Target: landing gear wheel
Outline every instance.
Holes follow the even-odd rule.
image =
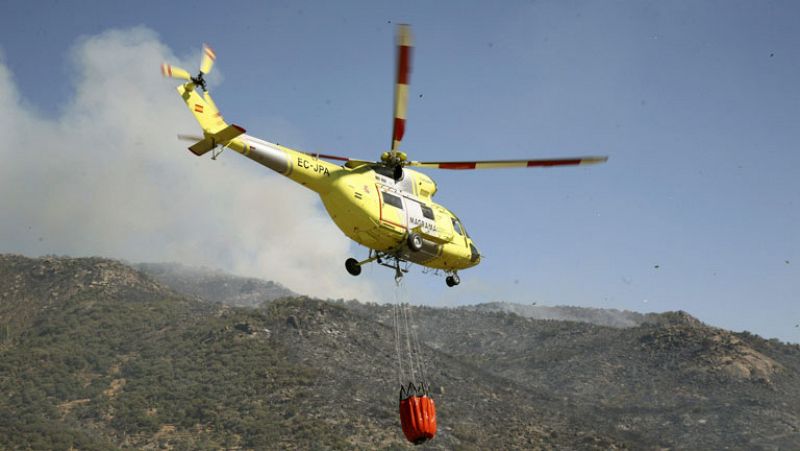
[[[407,244],[410,250],[414,252],[418,252],[422,249],[423,243],[422,239],[420,235],[416,233],[411,233],[407,239]]]
[[[446,283],[448,287],[452,287],[460,284],[460,280],[459,276],[454,274],[455,275],[449,276],[446,279]]]
[[[359,263],[356,259],[352,258],[348,258],[345,263],[346,271],[353,276],[358,276],[361,272],[361,267]]]

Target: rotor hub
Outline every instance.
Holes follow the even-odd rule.
[[[393,150],[381,153],[381,162],[388,166],[394,167],[401,166],[405,166],[408,162],[406,153],[400,151]]]
[[[203,76],[203,72],[199,72],[197,76],[191,78],[192,83],[199,87],[203,89],[204,92],[207,91],[206,84],[206,82]]]

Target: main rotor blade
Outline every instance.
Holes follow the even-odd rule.
[[[396,151],[399,147],[404,135],[408,99],[408,93],[410,78],[411,66],[412,38],[410,26],[405,24],[400,24],[397,29],[396,41],[397,45],[397,74],[395,88],[393,130],[391,150]]]
[[[191,76],[186,70],[164,63],[163,63],[161,67],[162,75],[166,77],[182,79],[187,80],[191,80]]]
[[[339,161],[350,161],[350,158],[333,155],[323,154],[312,153],[311,156],[318,158],[334,160]]]
[[[346,162],[345,166],[352,168],[366,164],[374,164],[374,162],[365,160],[353,159],[346,157],[339,156],[335,155],[314,153],[308,153],[311,157],[331,160],[338,161],[342,161]]]
[[[413,161],[408,163],[408,166],[442,169],[459,170],[484,169],[512,168],[517,167],[545,167],[575,165],[583,165],[603,163],[608,160],[608,156],[586,156],[582,157],[551,159],[513,160],[490,160],[476,161],[444,162],[421,162]]]
[[[205,43],[203,46],[203,53],[200,70],[204,74],[208,74],[212,67],[215,60],[216,56],[213,50]]]
[[[197,135],[183,134],[178,134],[177,137],[180,140],[187,141],[191,141],[195,142],[200,141],[204,139],[203,137]]]

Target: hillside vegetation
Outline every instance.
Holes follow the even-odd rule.
[[[109,259],[30,258],[0,255],[0,449],[411,449],[400,431],[397,409],[398,382],[390,306],[349,302],[329,302],[299,297],[247,301],[251,308],[208,302],[209,292],[181,293],[180,284],[168,286],[127,265]],[[421,449],[800,449],[800,348],[746,334],[736,334],[706,326],[684,313],[657,315],[635,327],[615,328],[575,322],[527,319],[512,313],[418,307],[415,312],[437,404],[439,435]]]

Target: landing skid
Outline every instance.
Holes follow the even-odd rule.
[[[348,258],[344,264],[348,273],[355,276],[361,275],[362,266],[374,261],[385,267],[395,270],[395,282],[399,285],[403,277],[409,270],[411,263],[398,257],[394,254],[370,250],[368,258],[364,260],[360,261],[353,258]],[[449,288],[460,284],[460,278],[456,272],[452,270],[446,278],[446,283]]]

